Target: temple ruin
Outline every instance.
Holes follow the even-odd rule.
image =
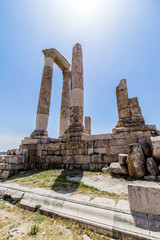
[[[137,98],[128,98],[127,84],[125,79],[121,80],[116,90],[119,121],[111,133],[96,135],[91,135],[91,120],[89,116],[85,117],[85,124],[83,123],[84,119],[83,114],[84,105],[83,96],[84,89],[83,84],[83,63],[82,48],[80,44],[76,44],[73,48],[71,70],[68,61],[55,49],[47,49],[43,51],[44,57],[44,65],[38,104],[35,130],[21,142],[20,149],[8,150],[7,155],[0,157],[0,174],[1,178],[6,178],[22,170],[31,169],[52,169],[57,168],[74,169],[80,169],[96,171],[109,168],[111,164],[119,161],[119,154],[127,155],[130,144],[146,144],[151,147],[151,139],[160,136],[155,125],[145,125],[145,124]],[[48,136],[47,130],[50,107],[52,83],[53,67],[55,62],[63,73],[63,84],[61,104],[60,125],[59,138],[55,139]]]

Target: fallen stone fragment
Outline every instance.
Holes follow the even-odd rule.
[[[148,176],[144,176],[144,179],[147,181],[152,181],[156,180],[156,176],[150,175],[146,175]]]
[[[150,137],[151,142],[152,154],[154,159],[160,160],[160,136],[155,136],[157,137]]]
[[[118,160],[120,165],[125,165],[126,163],[126,159],[127,161],[128,154],[118,154]]]
[[[111,163],[110,167],[109,168],[111,173],[118,174],[127,175],[128,173],[128,172],[127,168],[123,165],[121,165],[117,162],[118,163]]]
[[[147,169],[150,174],[154,176],[156,176],[158,173],[159,172],[158,169],[157,165],[153,158],[151,157],[152,158],[148,158],[147,161]]]
[[[102,172],[105,173],[110,173],[110,167],[104,167],[103,169],[102,167]]]
[[[126,162],[127,162],[128,166],[128,170],[130,177],[136,178],[140,178],[146,175],[145,164],[145,160],[143,152],[140,144],[136,143],[134,144],[130,144],[129,147],[129,155]]]
[[[143,142],[139,142],[139,143],[141,146],[145,157],[147,158],[152,157],[152,153],[151,148],[149,145],[149,144]]]

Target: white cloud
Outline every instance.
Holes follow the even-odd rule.
[[[3,151],[7,151],[9,149],[14,149],[19,148],[19,146],[23,137],[18,136],[13,134],[6,135],[0,134],[0,152]]]

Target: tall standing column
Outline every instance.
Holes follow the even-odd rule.
[[[71,73],[72,71],[71,88],[70,109],[70,126],[75,125],[83,126],[83,66],[82,53],[82,49],[81,45],[77,43],[73,48],[72,59],[72,68]]]
[[[88,116],[86,116],[85,119],[85,128],[88,132],[89,135],[91,135],[91,118]]]
[[[68,70],[64,70],[63,73],[63,88],[62,93],[61,106],[60,123],[60,134],[59,132],[60,137],[63,136],[64,132],[68,129],[69,125],[70,102],[70,88],[71,72]]]
[[[35,131],[30,135],[33,136],[48,136],[47,130],[49,114],[50,106],[51,95],[52,83],[53,68],[54,58],[49,54],[50,52],[49,48],[48,50],[44,50],[43,52],[45,56],[45,61],[44,65],[42,78],[40,91],[39,98],[37,113],[36,122],[36,127]]]

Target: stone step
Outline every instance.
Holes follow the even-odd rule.
[[[119,200],[117,204],[113,199],[102,198],[98,197],[92,200],[88,196],[84,195],[74,195],[66,194],[65,197],[63,193],[56,193],[52,190],[34,188],[34,189],[23,187],[13,183],[0,183],[0,198],[7,195],[11,197],[11,199],[20,201],[19,206],[33,211],[38,204],[40,206],[39,211],[44,214],[51,216],[57,215],[61,217],[76,221],[81,223],[84,227],[89,228],[97,232],[111,237],[120,239],[149,240],[159,240],[159,232],[141,228],[135,225],[135,221],[129,206],[129,202],[126,200]]]

